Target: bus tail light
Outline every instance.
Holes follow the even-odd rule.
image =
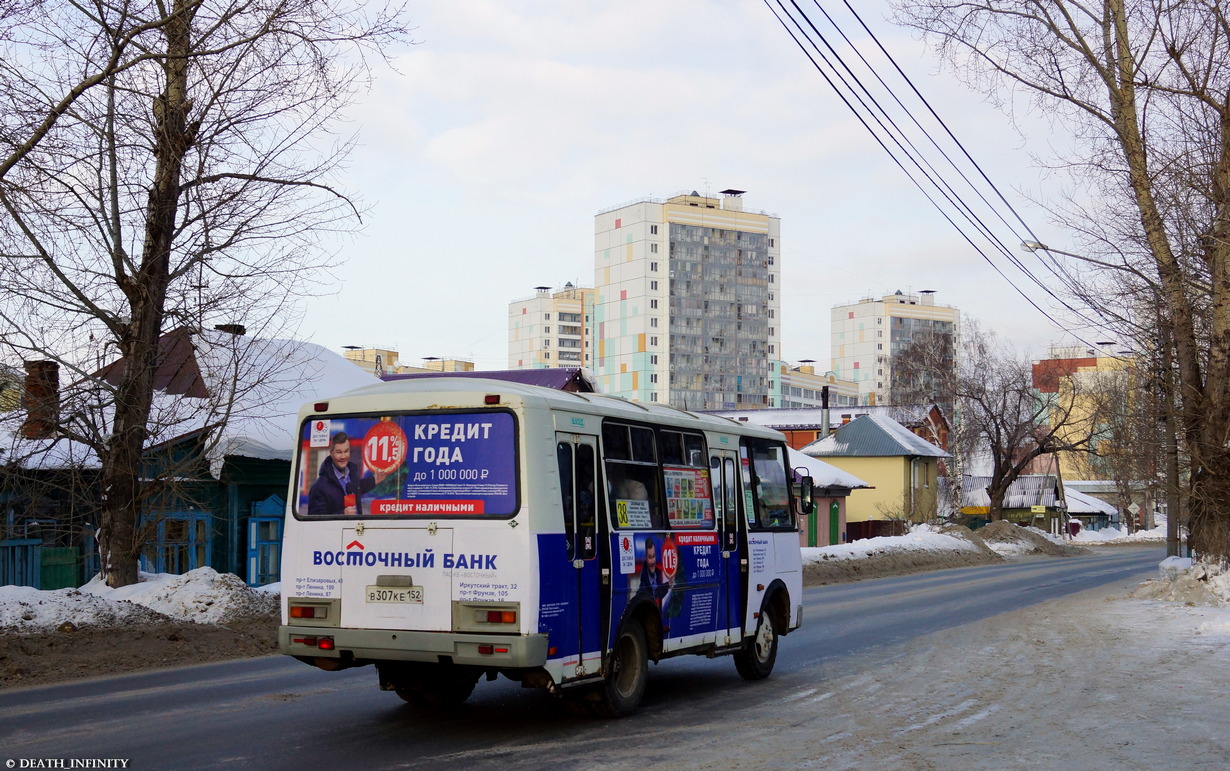
[[[476,620],[480,623],[505,624],[517,624],[517,614],[515,610],[480,610],[476,611]]]
[[[301,637],[296,636],[291,639],[292,643],[311,647],[315,647],[321,650],[331,651],[335,649],[334,639],[330,637],[305,636]]]
[[[289,609],[289,617],[299,619],[322,619],[327,617],[327,608],[323,606],[304,605],[292,606]]]
[[[453,602],[453,627],[456,632],[495,632],[506,633],[518,631],[522,619],[519,603],[493,601],[489,602],[477,601]]]
[[[484,405],[498,405],[500,402],[500,396],[497,394],[488,394],[484,396]]]
[[[508,654],[510,649],[504,646],[498,646],[491,644],[481,644],[477,646],[478,653],[483,655],[504,654]]]

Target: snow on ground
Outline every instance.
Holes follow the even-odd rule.
[[[182,575],[142,573],[138,584],[116,589],[109,588],[96,577],[79,589],[39,590],[28,587],[0,586],[0,632],[26,634],[55,631],[67,623],[75,626],[124,627],[170,620],[188,621],[205,624],[224,624],[232,619],[276,612],[280,590],[280,583],[254,589],[232,574],[220,574],[207,566]]]

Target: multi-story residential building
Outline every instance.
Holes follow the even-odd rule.
[[[645,199],[600,212],[595,218],[595,370],[601,391],[637,401],[657,401],[688,409],[733,409],[768,405],[774,363],[780,359],[780,219],[770,213],[744,210],[741,190],[723,190],[720,199],[692,192],[663,200]]]
[[[809,363],[791,366],[785,362],[773,362],[777,376],[770,381],[770,407],[783,408],[799,408],[822,407],[823,389],[827,386],[829,395],[828,406],[834,409],[860,404],[858,384],[851,381],[838,379],[833,372],[817,373],[815,367]]]
[[[592,320],[595,289],[586,287],[577,287],[570,282],[557,291],[545,286],[535,287],[536,295],[511,302],[509,306],[509,351],[508,366],[513,369],[532,368],[592,367]]]
[[[343,357],[365,371],[378,377],[387,375],[435,372],[466,372],[474,370],[474,363],[463,359],[443,359],[436,357],[429,357],[423,360],[423,366],[406,365],[399,361],[399,354],[397,350],[386,346],[344,346]]]
[[[937,344],[946,346],[945,366],[955,366],[955,350],[959,332],[959,309],[935,304],[932,290],[907,293],[899,291],[879,299],[866,298],[852,304],[834,306],[831,317],[832,355],[831,369],[838,378],[855,381],[858,385],[861,404],[869,405],[894,403],[892,396],[893,389],[892,358],[926,335]],[[943,402],[943,394],[928,395],[931,400]],[[917,401],[917,392],[907,397]]]

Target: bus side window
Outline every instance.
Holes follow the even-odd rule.
[[[560,442],[557,446],[557,457],[559,469],[562,511],[566,539],[567,559],[571,561],[575,558],[575,541],[574,510],[575,502],[574,489],[575,485],[572,447],[568,443]]]
[[[586,560],[594,559],[597,551],[597,495],[596,462],[594,448],[589,445],[579,445],[576,454],[576,512],[577,544],[580,558]]]
[[[727,458],[723,463],[723,479],[724,493],[726,501],[725,510],[726,550],[733,550],[737,549],[739,520],[737,503],[738,499],[737,487],[738,483],[735,474],[735,465],[732,459]]]

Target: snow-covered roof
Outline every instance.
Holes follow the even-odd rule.
[[[800,429],[817,429],[823,426],[823,408],[817,407],[800,408],[778,408],[739,410],[713,410],[708,412],[743,422],[761,425],[779,430]],[[893,406],[887,405],[862,405],[829,407],[829,427],[837,427],[864,415],[880,414],[902,423],[912,425],[922,425],[929,420],[931,411],[939,408],[935,404]]]
[[[816,488],[833,487],[841,487],[853,489],[870,487],[865,481],[817,458],[806,455],[797,450],[787,447],[787,455],[790,466],[793,470],[805,469],[812,478]]]
[[[171,343],[164,348],[155,383],[161,389],[155,393],[148,447],[170,442],[226,420],[225,428],[215,436],[207,452],[215,477],[225,456],[289,460],[296,439],[298,410],[304,403],[381,382],[352,363],[317,344],[297,340],[263,339],[210,330],[185,336],[178,330],[163,337]],[[99,460],[87,446],[64,440],[25,440],[15,433],[22,415],[17,414],[0,426],[0,444],[6,458],[13,458],[32,468],[95,467]],[[97,425],[110,425],[111,408],[82,401],[75,407],[92,411]],[[115,363],[100,371],[98,380],[105,380],[116,370]]]
[[[802,448],[803,454],[815,457],[874,457],[915,456],[945,458],[950,456],[940,448],[914,434],[899,423],[883,414],[870,414],[861,416],[837,429],[834,433]]]
[[[1098,514],[1113,515],[1118,512],[1115,506],[1073,488],[1070,483],[1064,482],[1064,494],[1068,512],[1072,514]]]

